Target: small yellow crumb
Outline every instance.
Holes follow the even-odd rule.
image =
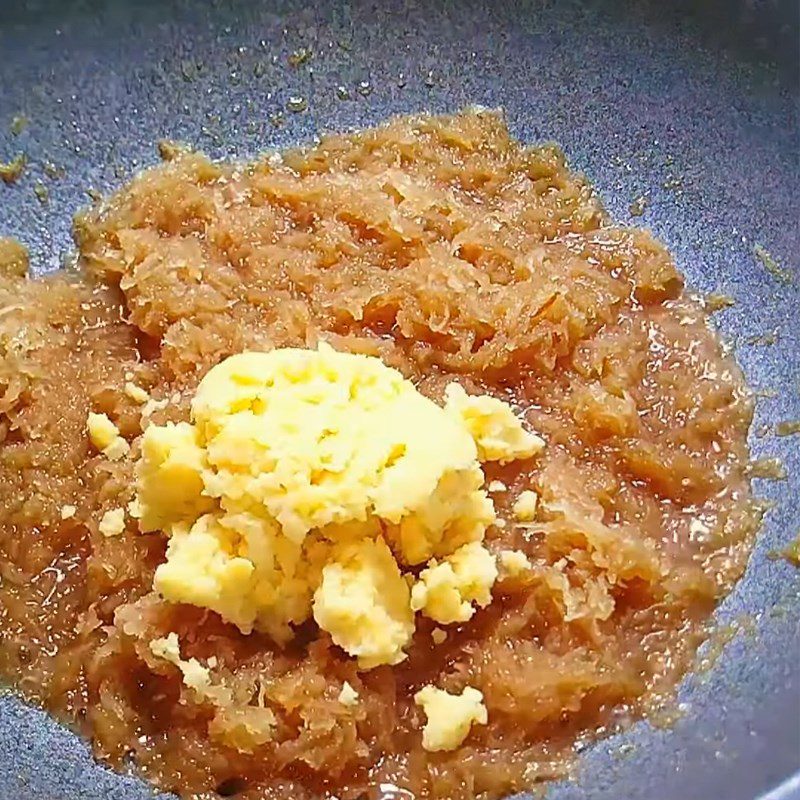
[[[177,405],[181,402],[182,396],[180,392],[176,392],[171,395],[170,400],[170,401],[173,405]]]
[[[489,483],[487,488],[491,492],[503,492],[507,491],[507,486],[502,481],[494,480]]]
[[[165,409],[168,404],[168,399],[158,400],[151,398],[144,403],[141,413],[143,417],[148,417],[157,411]]]
[[[147,391],[130,381],[125,384],[125,394],[137,404],[145,404],[150,398],[150,397]]]
[[[486,724],[488,720],[487,710],[483,702],[483,694],[473,687],[466,687],[460,695],[454,695],[430,685],[417,692],[414,697],[415,703],[423,708],[427,721],[424,727],[422,740],[423,748],[429,751],[447,751],[456,749],[468,735],[473,724]]]
[[[87,427],[90,440],[97,450],[102,451],[113,443],[115,439],[119,437],[119,430],[106,414],[102,413],[89,413],[87,420]]]
[[[76,514],[77,508],[73,505],[68,504],[63,506],[62,507],[60,513],[61,519],[64,520],[72,518]]]
[[[216,668],[218,665],[218,661],[217,657],[212,655],[207,660],[207,664],[209,668]]]
[[[346,681],[345,681],[338,697],[340,703],[346,706],[353,706],[357,704],[359,696],[358,692]]]
[[[480,461],[497,461],[502,464],[516,460],[529,458],[540,452],[546,444],[539,436],[526,430],[510,406],[497,398],[486,395],[468,395],[460,384],[452,382],[445,389],[445,410],[462,421],[472,436],[477,447]]]
[[[110,460],[115,461],[122,459],[129,451],[129,443],[120,435],[119,430],[105,413],[89,413],[87,420],[87,427],[90,440],[95,448],[107,456]]]
[[[536,513],[538,497],[535,491],[529,490],[523,490],[513,505],[513,511],[518,520],[523,521],[530,521],[534,519]]]
[[[437,564],[434,558],[430,566],[421,571],[419,579],[413,586],[411,596],[411,608],[442,624],[467,621],[472,617],[475,611],[472,603],[485,608],[491,601],[491,589],[497,577],[496,561],[482,543],[474,542],[463,546]]]
[[[176,632],[171,632],[166,638],[156,639],[150,642],[150,650],[156,656],[173,664],[179,668],[183,676],[184,684],[202,693],[211,685],[210,676],[207,668],[203,667],[197,660],[193,658],[186,660],[181,659],[179,640]]]
[[[431,633],[431,637],[434,643],[438,645],[442,644],[447,638],[447,633],[442,629],[437,627],[433,629]]]
[[[116,508],[105,512],[99,524],[99,529],[102,534],[107,537],[111,537],[119,535],[125,530],[125,511],[121,508]]]
[[[119,435],[110,445],[103,450],[104,455],[112,461],[119,461],[127,455],[130,449],[128,442]]]
[[[500,566],[504,575],[508,576],[515,577],[531,569],[532,565],[527,557],[523,552],[515,550],[502,550],[499,555]]]
[[[179,641],[177,634],[172,631],[167,637],[153,640],[150,644],[150,649],[153,654],[162,659],[174,664],[181,660]]]

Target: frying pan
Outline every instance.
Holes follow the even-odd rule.
[[[573,164],[589,176],[615,219],[649,227],[667,244],[695,290],[729,293],[737,303],[716,319],[760,396],[750,441],[755,456],[780,457],[789,475],[783,482],[756,482],[757,494],[774,501],[746,575],[718,612],[719,624],[739,631],[721,653],[713,640],[705,649],[708,668],[685,679],[668,727],[643,723],[585,750],[576,779],[548,787],[548,800],[727,800],[800,798],[800,571],[772,555],[797,535],[800,522],[798,437],[762,435],[779,421],[800,419],[800,282],[798,74],[799,7],[795,0],[700,3],[538,1],[534,2],[326,2],[125,2],[0,1],[0,162],[24,150],[30,164],[18,185],[0,187],[0,231],[29,245],[35,273],[57,269],[71,252],[70,216],[87,201],[86,188],[108,191],[143,166],[157,161],[154,143],[162,137],[188,141],[215,156],[252,156],[264,150],[310,140],[320,132],[372,125],[393,113],[455,110],[473,103],[504,107],[513,133],[524,141],[556,140]],[[24,800],[139,800],[153,793],[135,777],[117,775],[93,763],[86,744],[43,714],[8,696],[0,698],[0,797]],[[30,121],[23,131],[11,132],[12,118],[22,112]],[[774,345],[762,341],[777,330]]]

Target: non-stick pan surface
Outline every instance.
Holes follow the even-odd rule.
[[[772,554],[799,533],[800,460],[797,436],[775,438],[765,427],[800,418],[800,322],[797,2],[662,3],[496,2],[238,2],[0,2],[0,162],[25,151],[30,165],[19,184],[0,187],[0,232],[28,243],[37,273],[57,268],[71,249],[70,220],[90,187],[107,192],[144,165],[157,161],[154,142],[163,137],[186,140],[217,156],[250,156],[267,149],[309,140],[321,130],[367,126],[398,112],[455,110],[469,104],[504,107],[514,134],[526,141],[557,140],[575,166],[589,174],[615,218],[652,228],[667,244],[696,290],[730,293],[737,303],[717,318],[760,397],[751,440],[755,455],[782,458],[789,479],[756,485],[758,493],[775,501],[746,576],[718,613],[721,622],[740,621],[738,634],[708,670],[690,677],[682,686],[674,724],[663,729],[644,724],[586,750],[577,781],[550,787],[550,800],[749,800],[782,784],[771,797],[800,797],[800,716],[800,572]],[[0,698],[0,798],[27,800],[133,800],[152,796],[144,784],[94,765],[86,745],[45,716],[10,697]],[[17,136],[11,130],[12,118],[22,112],[30,122]],[[778,331],[773,345],[753,343],[754,337]],[[644,214],[633,219],[630,205],[639,198]]]

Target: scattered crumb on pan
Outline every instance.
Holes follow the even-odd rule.
[[[49,191],[42,181],[36,181],[33,188],[33,191],[40,204],[45,205],[49,204]]]
[[[164,161],[172,161],[184,154],[191,151],[192,148],[187,144],[176,140],[166,139],[162,139],[157,142],[157,147],[160,158]]]
[[[7,162],[0,162],[0,179],[7,184],[12,184],[17,182],[24,173],[27,161],[26,157],[24,153],[19,153],[15,158]]]
[[[753,461],[750,466],[750,476],[753,478],[758,478],[770,480],[786,480],[787,476],[786,470],[780,459],[772,457],[773,458],[761,458]]]
[[[641,195],[632,201],[629,207],[629,212],[631,216],[638,217],[643,215],[649,202],[649,198],[645,195]]]
[[[53,180],[59,180],[65,177],[66,171],[63,167],[59,166],[51,161],[48,160],[44,162],[42,167],[43,171],[47,177]]]
[[[755,346],[769,346],[773,345],[777,342],[779,335],[778,329],[774,329],[773,331],[748,337],[744,342],[746,345]]]
[[[800,531],[797,536],[788,544],[780,550],[774,550],[768,553],[768,557],[773,560],[783,559],[799,569],[800,567]]]
[[[706,308],[710,313],[714,313],[732,307],[736,301],[732,296],[724,293],[712,293],[705,296],[704,302]]]
[[[753,251],[755,255],[769,273],[777,280],[782,283],[789,284],[792,280],[792,274],[788,269],[784,267],[761,245],[757,243],[754,246]]]
[[[800,420],[789,420],[781,422],[776,425],[775,432],[777,436],[782,437],[793,435],[800,433]]]
[[[20,135],[28,125],[30,120],[25,114],[17,114],[12,118],[10,126],[10,132],[15,136]]]

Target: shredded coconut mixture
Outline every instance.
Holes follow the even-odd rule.
[[[123,769],[133,764],[157,786],[191,799],[221,791],[261,800],[371,797],[383,783],[425,800],[499,798],[567,772],[576,740],[644,714],[672,693],[705,635],[710,614],[743,571],[761,513],[750,492],[746,440],[752,406],[740,370],[707,323],[708,310],[684,294],[682,277],[666,249],[646,231],[614,225],[588,183],[554,146],[525,147],[512,139],[500,114],[474,110],[447,117],[411,116],[250,163],[217,163],[183,148],[76,218],[79,275],[27,280],[24,247],[0,239],[0,672],[4,679],[91,738],[96,755]],[[288,436],[290,387],[248,399],[253,417],[263,416],[260,401],[278,404],[268,442],[255,438],[212,376],[247,353],[325,352],[325,346],[390,370],[430,418],[383,412],[367,440],[344,424],[338,433],[308,424],[309,452]],[[321,557],[319,574],[295,584],[297,549],[324,545],[332,524],[341,526],[335,558]],[[421,448],[399,491],[377,479],[403,448],[376,457],[368,442]],[[355,458],[345,481],[333,480],[320,459]],[[348,540],[345,529],[361,514],[374,529]],[[336,418],[334,403],[311,422]]]

